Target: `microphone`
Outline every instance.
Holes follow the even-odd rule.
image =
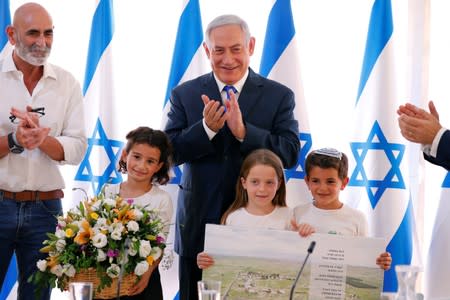
[[[316,243],[315,241],[312,241],[309,246],[307,250],[307,254],[299,271],[297,274],[296,278],[291,288],[290,293],[289,299],[292,300],[293,298],[294,291],[296,287],[298,280],[303,271],[305,265],[310,255],[313,251],[315,247]]]

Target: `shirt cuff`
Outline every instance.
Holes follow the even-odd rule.
[[[437,154],[437,152],[440,140],[442,136],[447,129],[443,127],[437,132],[437,133],[433,140],[432,144],[430,145],[422,145],[422,150],[425,154],[434,158],[436,158]]]
[[[202,123],[205,131],[210,141],[211,140],[212,140],[217,133],[213,131],[207,126],[204,118],[203,117]]]

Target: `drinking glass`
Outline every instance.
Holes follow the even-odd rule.
[[[73,282],[69,284],[69,288],[70,298],[72,300],[92,300],[93,294],[93,283],[91,282]]]
[[[221,283],[220,281],[210,280],[205,280],[201,281],[198,281],[198,290],[199,300],[220,300]]]
[[[421,270],[418,266],[405,265],[396,265],[395,268],[396,273],[398,282],[398,289],[397,294],[395,300],[416,300],[417,298],[415,288],[416,280],[418,275]]]

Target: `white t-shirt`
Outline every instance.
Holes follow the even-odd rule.
[[[258,228],[277,229],[282,230],[289,229],[290,216],[292,213],[288,207],[281,207],[277,206],[272,212],[266,215],[255,215],[251,214],[243,207],[229,214],[225,222],[225,225],[239,226],[243,227],[254,228]]]
[[[172,201],[170,195],[165,191],[158,187],[154,183],[150,191],[138,197],[133,198],[133,203],[141,207],[145,207],[149,210],[155,210],[159,211],[160,217],[162,221],[165,225],[163,230],[167,237],[172,219],[173,209]],[[120,184],[109,185],[109,184],[105,186],[105,196],[110,197],[119,194],[120,190]]]
[[[340,209],[330,210],[320,209],[313,205],[313,203],[308,203],[295,207],[293,210],[293,216],[298,224],[307,223],[316,229],[316,233],[323,233],[336,234],[348,236],[368,236],[368,224],[364,214],[360,211],[344,204]]]

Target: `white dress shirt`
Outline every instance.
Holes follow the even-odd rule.
[[[57,66],[48,63],[44,65],[44,73],[34,89],[31,95],[24,83],[22,72],[17,70],[11,54],[0,61],[0,136],[5,136],[17,130],[17,125],[12,123],[9,118],[11,108],[14,107],[20,110],[25,110],[27,105],[34,108],[45,107],[45,115],[39,119],[40,126],[50,128],[49,136],[55,137],[62,145],[64,152],[64,161],[59,162],[55,161],[38,149],[29,151],[25,149],[21,154],[10,153],[0,159],[0,189],[15,192],[26,190],[48,191],[65,188],[64,181],[59,169],[59,164],[78,164],[84,156],[87,145],[82,96],[80,85],[70,73]]]
[[[437,151],[440,140],[442,136],[445,132],[447,129],[443,127],[437,132],[437,133],[433,140],[432,144],[430,145],[426,145],[422,144],[422,151],[426,154],[432,157],[436,158],[437,154]]]

